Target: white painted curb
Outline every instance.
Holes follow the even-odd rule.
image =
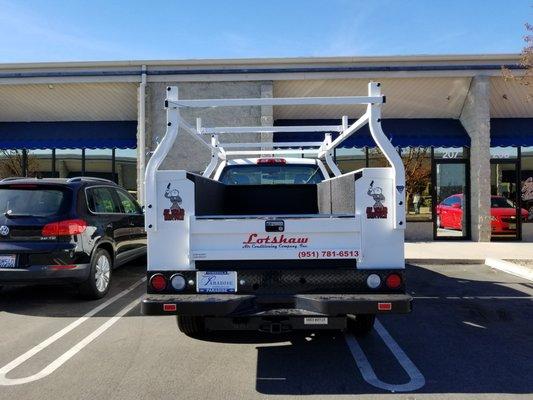
[[[485,265],[502,271],[528,280],[533,281],[533,268],[528,267],[520,265],[508,261],[500,260],[502,259],[486,258],[485,261]]]

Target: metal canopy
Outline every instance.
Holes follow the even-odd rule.
[[[491,142],[491,147],[525,146],[533,146],[533,118],[493,118],[490,120]]]
[[[470,147],[470,138],[458,119],[427,119],[417,118],[415,119],[382,119],[383,130],[393,145],[403,147]],[[339,148],[353,148],[376,147],[367,125],[360,128],[356,135],[352,135],[341,144]],[[273,134],[275,145],[290,142],[302,142],[319,140],[324,133],[309,132],[292,133],[278,132]],[[274,125],[291,126],[302,125],[306,126],[331,124],[338,123],[338,120],[323,119],[313,120],[302,120],[293,119],[289,120],[276,120]],[[332,138],[339,136],[334,132]],[[349,124],[355,122],[350,119]]]
[[[8,150],[21,149],[49,149],[56,148],[60,149],[73,148],[136,148],[137,121],[64,121],[62,122],[0,122],[0,149]]]

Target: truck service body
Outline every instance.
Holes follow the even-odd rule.
[[[149,315],[177,315],[179,329],[192,336],[211,330],[256,330],[276,333],[299,329],[346,329],[361,334],[370,332],[376,313],[408,313],[411,308],[411,297],[406,293],[404,272],[405,180],[401,159],[380,128],[381,108],[385,98],[381,95],[378,83],[370,82],[368,97],[179,100],[176,87],[167,88],[167,132],[148,163],[145,180],[146,190],[146,227],[148,238],[148,292],[142,303],[142,313]],[[180,107],[226,107],[252,105],[287,105],[291,104],[367,104],[367,112],[351,126],[343,116],[341,125],[324,127],[226,127],[204,128],[200,119],[194,128],[180,118]],[[333,161],[333,149],[368,122],[371,134],[392,167],[386,168],[366,168],[342,174]],[[179,170],[159,170],[159,166],[168,153],[178,134],[178,129],[192,135],[211,150],[212,159],[202,175]],[[323,142],[279,143],[219,143],[219,136],[228,133],[319,130],[340,133],[335,139],[327,132]],[[289,158],[287,154],[312,154],[316,158]],[[202,135],[211,135],[210,144],[203,140]]]

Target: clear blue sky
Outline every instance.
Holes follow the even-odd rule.
[[[524,22],[533,22],[533,0],[255,0],[223,0],[213,1],[191,0],[131,0],[127,1],[99,0],[84,1],[66,0],[0,0],[0,62],[212,58],[391,55],[470,53],[517,53],[523,48]]]

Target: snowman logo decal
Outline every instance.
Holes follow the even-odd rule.
[[[182,202],[182,198],[180,197],[178,189],[171,189],[171,183],[168,183],[166,190],[163,196],[168,199],[171,203],[170,208],[164,209],[163,215],[165,221],[170,221],[183,220],[185,214],[184,210],[181,206]]]
[[[388,210],[383,203],[386,199],[384,195],[383,196],[383,191],[381,187],[374,186],[374,181],[371,181],[370,185],[367,192],[368,195],[373,198],[375,204],[371,207],[367,207],[366,209],[367,219],[386,219]]]

